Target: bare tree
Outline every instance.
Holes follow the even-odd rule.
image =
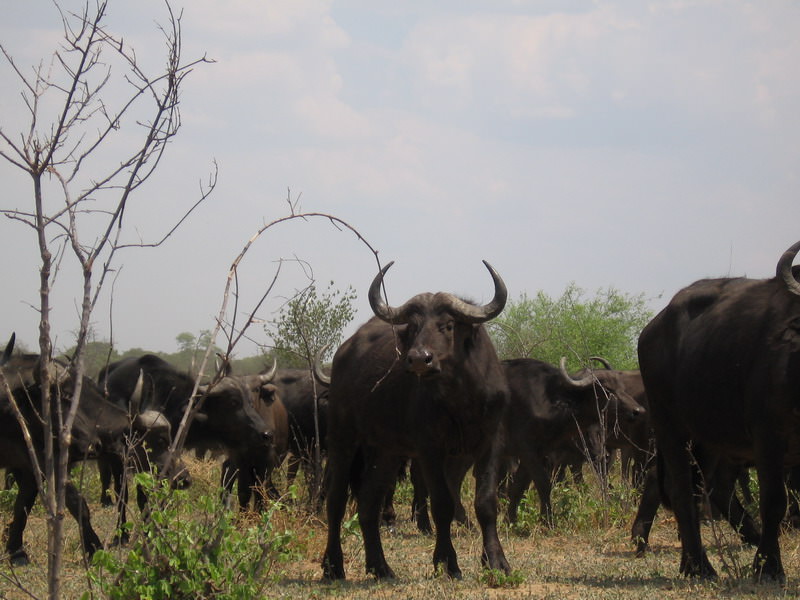
[[[180,130],[179,92],[186,76],[199,64],[209,62],[205,57],[185,62],[181,54],[181,15],[175,15],[167,2],[167,25],[160,28],[166,47],[166,65],[155,74],[146,73],[133,49],[106,27],[107,2],[99,0],[90,11],[88,4],[80,13],[66,12],[56,3],[63,27],[61,46],[53,52],[49,63],[42,62],[31,70],[18,65],[9,49],[0,44],[0,51],[19,82],[28,123],[20,132],[10,133],[8,123],[0,124],[0,156],[32,179],[31,205],[0,210],[8,218],[32,228],[39,251],[39,344],[42,397],[41,415],[46,431],[42,465],[36,459],[37,453],[29,446],[48,522],[48,597],[59,598],[63,543],[62,519],[68,464],[67,448],[80,397],[84,366],[84,350],[90,328],[90,319],[119,250],[134,246],[159,246],[170,236],[192,210],[210,194],[216,184],[216,171],[200,189],[198,201],[158,241],[127,244],[123,237],[123,216],[134,194],[157,170],[168,143]],[[51,396],[51,375],[48,366],[53,354],[50,326],[51,298],[61,261],[75,260],[81,271],[80,319],[75,350],[70,366],[75,388],[68,412],[62,415],[61,403]],[[124,146],[133,137],[134,147]],[[57,429],[53,431],[52,411]]]

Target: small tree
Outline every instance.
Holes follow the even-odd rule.
[[[517,302],[509,302],[501,315],[489,324],[489,330],[501,358],[533,357],[557,365],[562,356],[566,356],[571,369],[587,366],[590,356],[603,356],[617,369],[637,368],[636,347],[639,333],[652,316],[645,303],[643,295],[629,295],[612,287],[599,289],[593,297],[587,297],[586,292],[571,282],[559,298],[552,298],[544,292],[538,292],[533,299],[523,294]]]
[[[351,285],[344,291],[333,288],[335,283],[331,280],[326,291],[318,296],[316,287],[313,283],[300,292],[283,306],[277,319],[265,327],[273,340],[275,355],[279,365],[283,367],[295,367],[311,369],[312,364],[321,350],[327,346],[326,353],[332,353],[341,341],[343,330],[354,318],[353,300],[357,297]],[[322,461],[320,447],[319,407],[317,401],[316,382],[312,376],[312,388],[314,395],[315,444],[311,451],[313,458],[313,471],[310,484],[312,504],[316,502],[321,492]]]
[[[69,459],[67,451],[80,397],[91,317],[118,250],[133,246],[159,246],[178,226],[180,222],[154,243],[125,243],[123,217],[136,192],[157,169],[168,144],[180,128],[179,91],[185,78],[204,58],[186,63],[181,56],[181,24],[167,3],[168,23],[162,29],[166,52],[165,66],[157,74],[147,73],[133,49],[105,26],[107,3],[100,0],[90,9],[87,3],[79,13],[66,12],[56,3],[63,29],[62,40],[50,59],[29,70],[18,65],[8,48],[0,44],[0,50],[9,68],[4,88],[21,100],[28,122],[15,115],[1,115],[5,122],[0,124],[0,157],[31,181],[29,201],[24,206],[0,209],[1,214],[30,228],[39,252],[39,346],[44,448],[35,448],[29,440],[28,449],[47,516],[48,534],[48,597],[60,598],[65,488]],[[74,290],[79,303],[80,323],[70,369],[74,384],[72,402],[63,414],[58,397],[51,403],[49,362],[53,353],[51,334],[51,296],[62,262],[72,259],[82,275]],[[213,188],[213,180],[195,205],[199,204]],[[21,428],[27,433],[26,423],[17,413]]]
[[[335,283],[331,280],[326,291],[319,295],[313,283],[303,290],[285,304],[280,311],[278,318],[266,326],[267,332],[271,335],[278,364],[283,367],[308,367],[322,348],[328,346],[327,354],[332,353],[340,343],[344,329],[354,318],[353,300],[357,297],[351,285],[344,291],[333,288]]]
[[[178,345],[178,353],[170,355],[168,360],[177,368],[184,371],[194,373],[197,371],[197,366],[206,350],[210,347],[214,353],[222,352],[220,348],[213,344],[211,338],[212,334],[210,330],[201,330],[199,335],[197,336],[189,332],[182,332],[176,336],[176,341]]]

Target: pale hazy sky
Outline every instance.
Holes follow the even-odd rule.
[[[645,296],[656,311],[681,287],[703,276],[772,276],[779,255],[800,236],[800,3],[783,1],[452,1],[440,2],[195,0],[172,5],[183,10],[183,57],[207,56],[217,62],[199,67],[188,78],[181,97],[183,128],[170,147],[159,174],[132,199],[127,216],[128,239],[157,239],[194,200],[215,159],[220,167],[218,189],[162,248],[120,254],[112,307],[115,345],[174,351],[176,334],[213,328],[230,264],[259,226],[287,214],[286,193],[299,200],[303,210],[331,213],[353,225],[377,249],[383,262],[396,261],[386,280],[390,303],[399,303],[421,291],[453,291],[483,302],[492,295],[491,280],[480,261],[486,258],[504,277],[512,299],[541,290],[558,296],[571,281],[591,292],[606,286]],[[273,277],[279,258],[308,261],[320,287],[352,285],[359,294],[357,323],[371,315],[364,294],[376,270],[374,257],[353,235],[316,221],[282,225],[255,242],[239,275],[239,312],[248,313]],[[38,268],[34,232],[15,221],[0,219],[5,258],[2,262],[4,328],[33,348],[37,337]],[[1,1],[0,42],[25,68],[50,56],[58,41],[60,21],[51,1]],[[107,26],[136,48],[143,64],[159,65],[164,47],[154,23],[167,21],[163,2],[111,0]],[[53,318],[57,345],[70,346],[77,323],[76,298],[81,292],[66,260],[57,285]],[[25,130],[19,84],[5,61],[0,68],[0,128],[11,136]],[[0,208],[31,208],[31,185],[24,173],[1,163]],[[281,300],[308,283],[299,265],[287,264],[259,318],[270,319]],[[95,314],[94,327],[101,340],[111,335],[108,301]],[[267,343],[262,327],[250,330],[256,342]]]

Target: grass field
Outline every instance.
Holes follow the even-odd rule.
[[[750,598],[800,597],[800,534],[788,530],[782,538],[783,559],[788,581],[786,586],[752,584],[748,573],[754,549],[743,546],[725,523],[704,524],[704,535],[712,562],[720,574],[719,582],[697,582],[678,576],[680,549],[672,516],[660,511],[651,538],[651,551],[643,558],[635,558],[628,534],[638,499],[636,493],[617,481],[608,497],[603,495],[591,476],[584,486],[561,485],[553,495],[558,522],[554,531],[541,527],[537,521],[535,493],[530,492],[530,502],[522,509],[519,527],[500,526],[501,538],[514,574],[489,585],[488,576],[479,568],[480,532],[454,525],[454,539],[464,577],[460,582],[435,574],[431,562],[434,538],[420,534],[409,518],[410,486],[402,483],[396,496],[398,524],[382,531],[386,556],[398,579],[381,583],[365,575],[361,539],[351,517],[344,540],[348,581],[331,584],[321,582],[320,560],[325,544],[326,527],[321,517],[310,515],[301,505],[289,504],[272,514],[273,529],[287,534],[292,552],[288,560],[275,560],[259,596],[266,598],[353,598],[374,600],[382,598],[436,599],[455,598],[603,598],[614,599],[651,598]],[[0,566],[0,599],[44,598],[46,594],[46,530],[43,512],[37,507],[29,522],[25,540],[33,565],[12,572],[5,561]],[[105,597],[90,584],[80,551],[74,522],[68,518],[65,568],[63,575],[63,598],[78,598],[91,589],[95,598]],[[113,535],[114,511],[100,506],[94,466],[88,466],[88,497],[96,530],[107,540]],[[195,481],[189,498],[216,493],[218,463],[188,459]],[[5,525],[10,515],[10,492],[1,492],[0,517]],[[237,525],[243,528],[258,521],[254,515],[239,515]],[[204,518],[199,507],[193,516]],[[138,510],[133,509],[133,519],[139,519]]]

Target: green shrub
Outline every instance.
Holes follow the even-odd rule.
[[[275,504],[249,525],[244,522],[237,526],[236,514],[224,508],[219,497],[205,495],[190,503],[186,491],[169,489],[166,485],[156,487],[150,474],[137,474],[135,482],[152,490],[149,496],[150,513],[132,528],[131,545],[129,552],[98,551],[94,556],[90,573],[91,582],[107,599],[118,600],[137,598],[153,600],[168,599],[243,599],[259,597],[262,587],[277,575],[274,568],[277,563],[291,559],[294,554],[291,548],[294,535],[289,531],[276,531],[272,523],[272,515],[281,505]]]

